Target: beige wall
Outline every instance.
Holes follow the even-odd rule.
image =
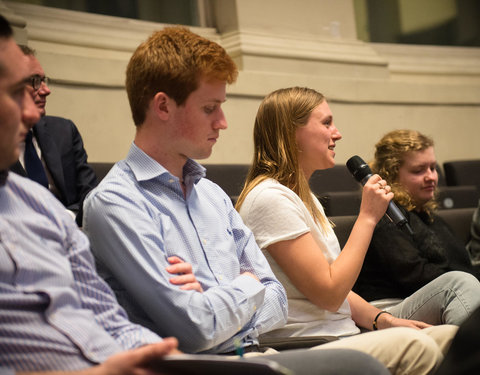
[[[420,1],[416,0],[399,0],[398,4],[400,16],[400,26],[402,33],[409,33],[423,30],[429,27],[432,27],[440,25],[453,19],[456,15],[456,0],[424,0]],[[404,17],[402,16],[408,13],[408,17]],[[435,9],[435,12],[431,12],[431,9]]]
[[[298,85],[314,87],[328,96],[336,123],[344,137],[337,146],[337,162],[344,163],[351,155],[358,154],[369,160],[374,143],[387,131],[397,128],[414,128],[434,136],[438,161],[467,158],[480,158],[478,147],[480,137],[480,48],[426,47],[362,43],[356,39],[353,0],[301,0],[293,2],[288,0],[218,0],[213,2],[219,29],[195,28],[197,32],[222,44],[238,63],[240,70],[238,82],[229,88],[229,98],[224,108],[229,124],[206,163],[249,163],[252,150],[252,127],[257,107],[262,97],[276,88]],[[28,35],[28,44],[35,48],[47,74],[53,78],[52,93],[48,100],[47,113],[71,118],[80,129],[91,161],[115,161],[124,157],[134,134],[134,129],[123,84],[125,67],[134,48],[154,30],[164,25],[33,6],[0,0],[0,10],[10,18],[15,17],[20,35]]]

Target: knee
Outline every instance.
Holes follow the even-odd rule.
[[[386,375],[391,374],[384,365],[380,361],[369,355],[356,350],[338,350],[338,357],[334,364],[335,371],[339,374],[353,374]],[[330,351],[331,354],[333,351]]]
[[[448,286],[454,289],[461,288],[468,288],[473,291],[480,291],[480,282],[476,277],[469,273],[461,271],[451,271],[439,276],[439,277],[444,285]]]
[[[443,325],[432,326],[421,331],[426,336],[434,340],[436,344],[439,348],[443,354],[446,354],[449,349],[452,342],[454,338],[458,331],[459,326],[450,324],[441,324]]]
[[[401,344],[396,347],[401,357],[396,373],[416,373],[429,374],[434,372],[443,360],[443,354],[441,349],[434,339],[420,330],[416,330],[409,328],[401,328],[396,335],[396,343]]]

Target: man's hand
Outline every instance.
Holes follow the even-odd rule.
[[[257,281],[260,281],[258,277],[252,273],[247,271],[245,272],[243,272],[242,275],[245,275],[253,278]]]
[[[132,350],[117,354],[109,358],[101,365],[85,370],[85,374],[98,375],[148,375],[159,374],[151,369],[152,362],[158,361],[158,359],[168,355],[178,354],[181,353],[177,350],[178,342],[175,338],[169,337],[158,343],[148,345]]]
[[[193,273],[191,264],[183,261],[183,260],[176,256],[168,257],[168,261],[171,265],[166,268],[167,272],[177,275],[173,277],[169,280],[171,284],[177,285],[181,285],[180,289],[185,290],[195,290],[199,292],[203,292],[203,289]]]
[[[160,375],[160,372],[154,370],[158,360],[168,355],[184,354],[177,349],[178,343],[176,338],[170,337],[164,339],[160,342],[143,346],[139,348],[119,353],[112,356],[103,363],[83,370],[73,371],[57,371],[35,372],[17,372],[17,375]]]

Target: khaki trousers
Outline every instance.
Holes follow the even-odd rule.
[[[412,328],[400,327],[368,332],[352,336],[311,348],[311,350],[342,349],[353,349],[363,352],[372,356],[385,365],[392,374],[433,374],[442,361],[444,355],[450,346],[451,342],[459,327],[452,325],[438,325],[421,330],[417,330]]]

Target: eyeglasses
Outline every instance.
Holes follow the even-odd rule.
[[[42,84],[42,81],[47,87],[50,81],[50,80],[48,77],[44,76],[43,77],[39,75],[34,75],[29,78],[29,83],[33,88],[36,91],[40,89]]]

